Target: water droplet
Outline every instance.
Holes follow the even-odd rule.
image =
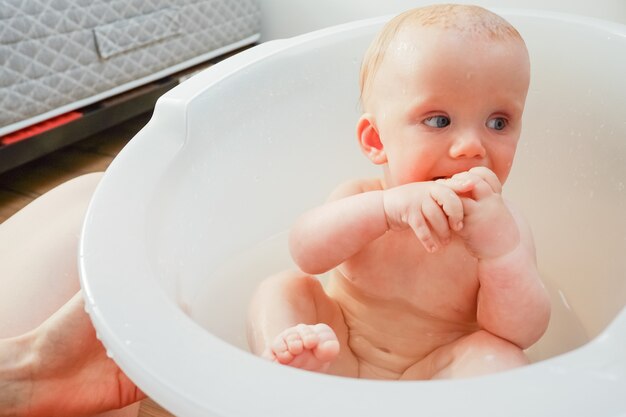
[[[562,302],[566,309],[571,311],[572,310],[570,306],[564,293],[560,290],[558,290],[558,293],[560,297]]]

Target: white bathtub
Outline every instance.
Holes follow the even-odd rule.
[[[97,189],[86,218],[80,253],[81,278],[92,320],[110,354],[143,391],[179,417],[222,416],[412,416],[416,415],[605,416],[626,415],[626,121],[626,25],[557,14],[499,10],[525,37],[531,54],[532,78],[521,143],[513,170],[504,190],[526,215],[535,232],[540,268],[553,295],[554,313],[548,333],[530,352],[534,364],[504,373],[460,381],[374,381],[332,377],[275,365],[255,357],[245,350],[244,313],[253,288],[262,278],[291,264],[284,243],[285,232],[299,213],[323,201],[335,184],[352,177],[379,173],[358,151],[353,131],[358,114],[358,70],[364,49],[386,18],[357,22],[282,41],[265,43],[208,69],[161,97],[153,118],[114,161]]]

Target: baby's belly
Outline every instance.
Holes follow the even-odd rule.
[[[398,379],[405,370],[428,356],[432,352],[440,347],[451,343],[463,336],[478,330],[475,319],[463,322],[446,320],[419,309],[403,300],[380,300],[365,296],[352,288],[348,289],[340,283],[334,282],[329,286],[329,295],[340,304],[348,330],[348,346],[359,362],[359,377],[377,379]]]

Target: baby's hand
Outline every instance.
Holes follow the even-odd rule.
[[[475,256],[480,259],[492,258],[500,256],[509,252],[516,247],[520,239],[518,227],[509,209],[501,196],[502,186],[497,176],[492,171],[485,167],[477,167],[465,172],[455,174],[451,179],[437,180],[439,184],[449,186],[455,190],[461,198],[464,216],[464,229],[458,233],[464,240],[467,248]],[[457,183],[466,183],[471,184],[471,189],[467,193],[454,188]]]
[[[388,225],[391,230],[403,230],[410,227],[424,247],[429,252],[434,252],[450,241],[452,231],[459,231],[463,229],[464,209],[459,193],[470,192],[473,187],[473,183],[462,178],[448,180],[444,183],[432,182],[411,183],[385,190],[383,196],[384,209]]]

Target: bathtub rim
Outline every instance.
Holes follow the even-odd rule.
[[[415,401],[417,390],[421,401],[429,406],[442,408],[435,402],[446,400],[449,414],[467,411],[463,398],[479,397],[482,392],[527,381],[535,386],[530,390],[537,395],[533,399],[549,414],[579,411],[585,402],[593,400],[593,395],[581,396],[579,380],[587,386],[592,381],[611,390],[626,386],[623,361],[616,383],[612,385],[613,374],[597,374],[598,367],[613,356],[617,358],[619,344],[626,345],[619,329],[626,328],[626,307],[621,311],[601,334],[585,345],[573,351],[520,369],[470,380],[437,382],[408,381],[397,384],[386,381],[355,380],[307,373],[286,367],[275,366],[238,349],[208,332],[191,320],[155,285],[148,288],[138,284],[150,282],[150,271],[144,264],[129,270],[114,265],[125,249],[137,253],[141,248],[142,225],[133,223],[132,213],[141,218],[144,208],[140,197],[149,195],[158,185],[159,174],[129,181],[127,176],[136,177],[130,165],[137,152],[142,153],[142,159],[150,159],[149,167],[158,174],[160,167],[167,165],[184,144],[184,140],[167,142],[153,155],[147,155],[141,151],[141,139],[129,145],[115,160],[97,188],[89,208],[81,237],[79,263],[81,279],[88,311],[100,338],[122,369],[149,395],[176,413],[189,416],[202,415],[209,411],[218,414],[240,413],[238,395],[224,387],[239,387],[246,379],[271,380],[265,384],[247,381],[247,392],[264,389],[266,394],[256,396],[261,401],[286,384],[301,386],[306,392],[317,392],[319,383],[326,388],[324,394],[330,403],[341,404],[346,400],[346,390],[359,391],[360,395],[351,393],[353,399],[369,405],[361,415],[377,415],[381,412],[368,399],[379,397],[382,391],[390,398],[406,399],[410,392],[413,400],[400,405],[405,408]],[[163,119],[155,118],[138,134],[138,138],[150,136],[153,131],[171,131],[174,137],[184,138],[180,133],[186,129],[185,109],[207,88],[225,79],[231,73],[298,45],[341,32],[385,22],[391,15],[343,24],[285,40],[272,41],[242,53],[192,78],[160,98],[154,113]],[[185,335],[184,340],[198,359],[211,350],[218,357],[231,358],[201,364],[182,373],[170,363],[164,371],[163,358],[168,359],[178,351],[182,339],[163,342],[157,354],[145,341],[162,339],[162,333]],[[554,12],[497,8],[498,13],[552,19],[557,18],[572,23],[589,25],[626,38],[626,26],[618,23]],[[114,230],[134,234],[133,238],[110,251],[99,250],[99,236],[109,236]],[[200,386],[210,395],[199,396],[198,389],[190,384],[188,377],[198,372],[202,375],[216,374],[214,383]],[[554,403],[542,394],[548,389],[562,396],[576,396],[570,404]],[[500,389],[498,404],[503,407],[520,401],[518,392],[512,395]],[[113,196],[123,203],[110,212],[106,201]],[[283,405],[273,404],[266,412],[280,413]],[[450,399],[450,389],[455,392],[459,400],[456,407]],[[144,329],[149,322],[159,322],[159,328]],[[494,406],[477,400],[475,404],[490,409]],[[143,191],[138,193],[133,186],[142,181]],[[102,290],[116,295],[103,299]],[[139,276],[142,280],[127,280],[126,276]],[[145,332],[137,339],[139,327]],[[125,286],[128,291],[120,292],[119,286]],[[132,311],[133,321],[127,317]],[[222,390],[217,395],[212,389]]]

